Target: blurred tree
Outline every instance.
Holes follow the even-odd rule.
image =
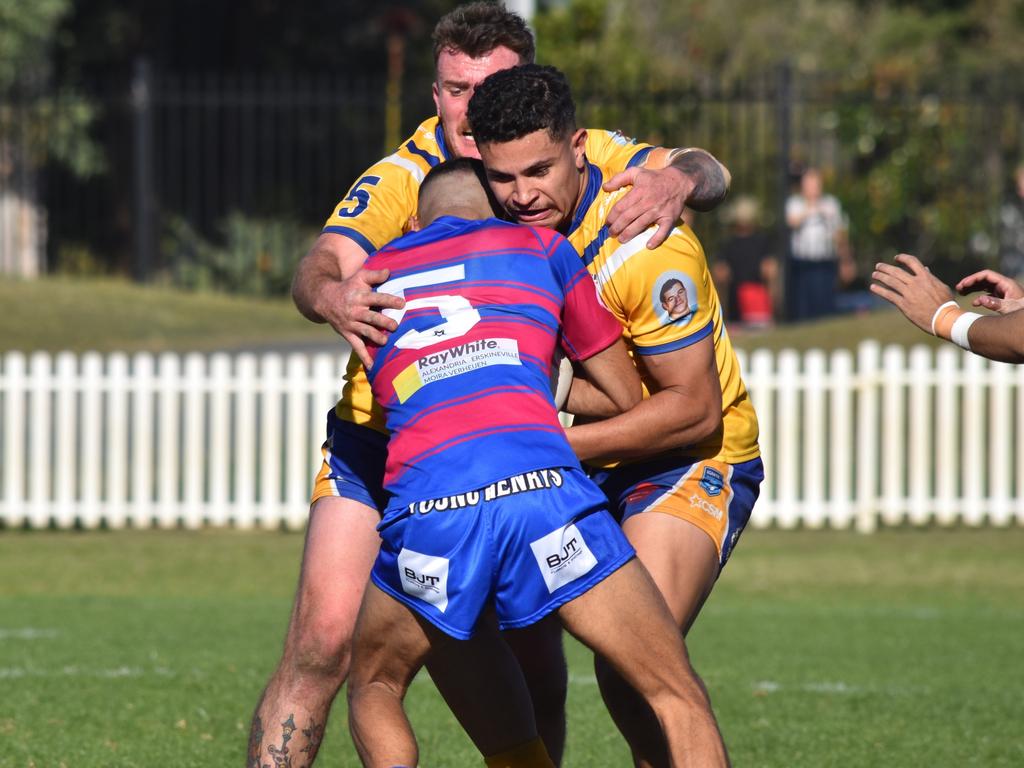
[[[0,93],[3,97],[3,112],[0,116],[0,139],[5,145],[5,165],[10,166],[26,163],[30,168],[48,155],[65,163],[79,175],[90,175],[102,169],[101,157],[96,145],[89,140],[87,130],[95,115],[95,110],[72,88],[63,85],[53,89],[52,55],[60,23],[69,11],[70,0],[39,0],[30,4],[15,0],[0,0]]]
[[[405,76],[422,79],[432,69],[429,34],[434,19],[456,4],[450,0],[382,0],[371,7],[355,0],[318,4],[263,0],[240,3],[229,0],[64,0],[68,11],[59,17],[51,51],[54,82],[80,87],[105,108],[95,132],[103,139],[110,172],[97,184],[72,196],[76,215],[55,222],[58,241],[95,249],[95,261],[118,271],[127,271],[137,247],[132,230],[142,218],[136,215],[137,158],[131,151],[139,137],[132,131],[133,114],[128,99],[136,63],[146,59],[151,73],[151,102],[157,122],[157,140],[184,123],[186,113],[210,128],[210,133],[189,135],[192,161],[203,151],[204,162],[216,164],[225,177],[231,173],[225,166],[227,119],[217,120],[225,93],[259,94],[271,103],[286,103],[288,83],[297,83],[306,99],[330,91],[352,95],[362,106],[362,94],[379,92],[383,103],[388,42],[404,47]],[[242,201],[211,191],[210,175],[202,176],[204,199],[214,198],[214,205],[199,205],[199,193],[183,198],[180,166],[160,179],[150,179],[157,218],[154,226],[162,232],[180,218],[218,247],[227,247],[228,215],[237,209],[256,217],[293,216],[308,192],[301,180],[282,177],[247,190]],[[279,123],[246,132],[247,142],[319,142],[330,120],[372,126],[379,116],[371,109],[341,110],[335,119],[328,109],[304,110],[292,123],[282,116]],[[83,198],[100,199],[107,217],[100,235],[85,231],[89,217],[81,214]],[[423,96],[402,114],[392,109],[392,118],[406,125],[421,121],[420,106],[432,110],[429,89],[420,89]],[[359,147],[357,152],[383,152],[384,131],[377,131],[373,145]],[[221,185],[237,189],[240,170]],[[188,100],[188,106],[170,106],[167,96]],[[291,170],[291,156],[281,152],[279,165]],[[318,202],[317,216],[335,200],[326,198]],[[50,189],[70,186],[55,174]],[[209,98],[210,111],[196,105],[196,98]],[[53,261],[63,266],[67,261],[58,251]],[[337,183],[343,188],[350,180],[344,173]],[[407,22],[396,31],[396,16]],[[193,162],[188,179],[198,178]],[[287,137],[274,130],[289,130]]]
[[[340,79],[382,75],[386,67],[387,20],[398,10],[423,21],[409,26],[411,60],[421,65],[424,51],[429,50],[429,32],[437,18],[456,4],[450,0],[381,0],[369,10],[362,0],[334,0],[330,3],[297,3],[280,0],[255,0],[243,4],[229,0],[77,0],[62,23],[57,63],[63,77],[126,71],[126,63],[142,55],[152,61],[155,69],[180,73],[229,72],[321,72]]]
[[[100,172],[103,166],[101,152],[88,136],[88,129],[95,116],[93,107],[71,87],[53,87],[51,57],[59,23],[69,10],[68,0],[40,0],[28,4],[12,0],[0,0],[0,271],[31,277],[46,269],[47,218],[42,209],[38,168],[50,159],[63,164],[76,176],[85,177]]]
[[[824,164],[832,190],[841,196],[851,216],[853,241],[865,264],[897,247],[910,250],[938,249],[962,258],[985,246],[977,234],[988,228],[1008,169],[1024,149],[1018,111],[1024,79],[1024,4],[1014,0],[784,0],[770,4],[747,0],[566,0],[544,4],[536,20],[540,60],[563,68],[575,84],[587,122],[622,122],[623,104],[633,113],[626,124],[646,138],[694,141],[692,126],[706,124],[712,150],[719,137],[738,130],[739,106],[730,116],[709,108],[712,101],[772,99],[778,67],[786,64],[794,74],[793,99],[804,134],[794,137],[794,160]],[[760,147],[761,160],[744,164],[748,172],[773,175],[777,140]],[[648,94],[656,109],[636,98],[638,89]]]
[[[920,0],[908,2],[859,2],[855,0],[784,0],[770,4],[752,0],[679,0],[670,4],[661,0],[569,0],[545,5],[536,20],[542,58],[576,76],[584,73],[619,78],[623,72],[656,72],[660,77],[709,76],[730,80],[746,78],[788,60],[801,71],[842,73],[853,78],[873,73],[904,84],[933,82],[954,67],[970,72],[991,72],[1009,63],[1024,64],[1024,51],[1018,37],[1024,26],[1024,6],[1012,0]]]

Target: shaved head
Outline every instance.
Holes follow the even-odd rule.
[[[488,218],[496,215],[496,208],[493,203],[489,187],[486,182],[482,163],[477,159],[459,158],[437,165],[426,175],[419,189],[417,218],[421,227],[425,227],[440,216],[449,215],[471,220]]]

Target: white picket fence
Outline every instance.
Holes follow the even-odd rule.
[[[112,354],[9,354],[0,355],[0,522],[9,527],[186,526],[217,525],[302,527],[314,475],[320,464],[325,415],[337,397],[346,359],[342,355]],[[767,477],[753,518],[756,526],[854,527],[867,532],[879,525],[1024,524],[1024,368],[992,363],[950,347],[940,349],[887,347],[868,341],[855,352],[756,352],[740,359],[759,417]]]

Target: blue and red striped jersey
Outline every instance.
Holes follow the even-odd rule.
[[[508,476],[547,467],[579,466],[558,419],[550,384],[558,346],[572,360],[584,360],[610,346],[622,333],[622,327],[598,301],[594,283],[575,250],[556,232],[494,220],[470,221],[447,216],[439,218],[423,230],[400,237],[373,255],[366,263],[368,270],[387,266],[391,275],[378,290],[405,297],[404,311],[386,310],[400,324],[385,345],[368,347],[374,361],[368,373],[374,397],[384,408],[390,436],[384,488],[402,503],[476,490]]]

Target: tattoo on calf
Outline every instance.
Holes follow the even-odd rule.
[[[254,720],[252,731],[250,735],[246,768],[309,768],[318,751],[323,739],[325,724],[311,720],[308,728],[301,729],[301,733],[306,737],[307,744],[298,751],[307,756],[307,761],[301,766],[293,766],[293,757],[288,746],[297,728],[294,721],[294,714],[290,714],[286,720],[281,723],[282,727],[281,741],[280,745],[271,744],[266,747],[267,752],[273,761],[272,765],[268,763],[262,763],[264,729],[261,718],[257,716]]]
[[[306,736],[308,743],[300,751],[309,755],[311,760],[315,757],[323,738],[325,724],[319,724],[311,720],[309,727],[301,732]]]
[[[258,714],[254,719],[248,745],[246,768],[261,768],[260,761],[264,731],[261,718]]]
[[[267,746],[268,751],[274,761],[274,768],[292,768],[292,763],[287,744],[291,740],[293,732],[297,729],[294,723],[294,717],[290,714],[287,720],[282,723],[282,740],[280,748],[274,745]]]

